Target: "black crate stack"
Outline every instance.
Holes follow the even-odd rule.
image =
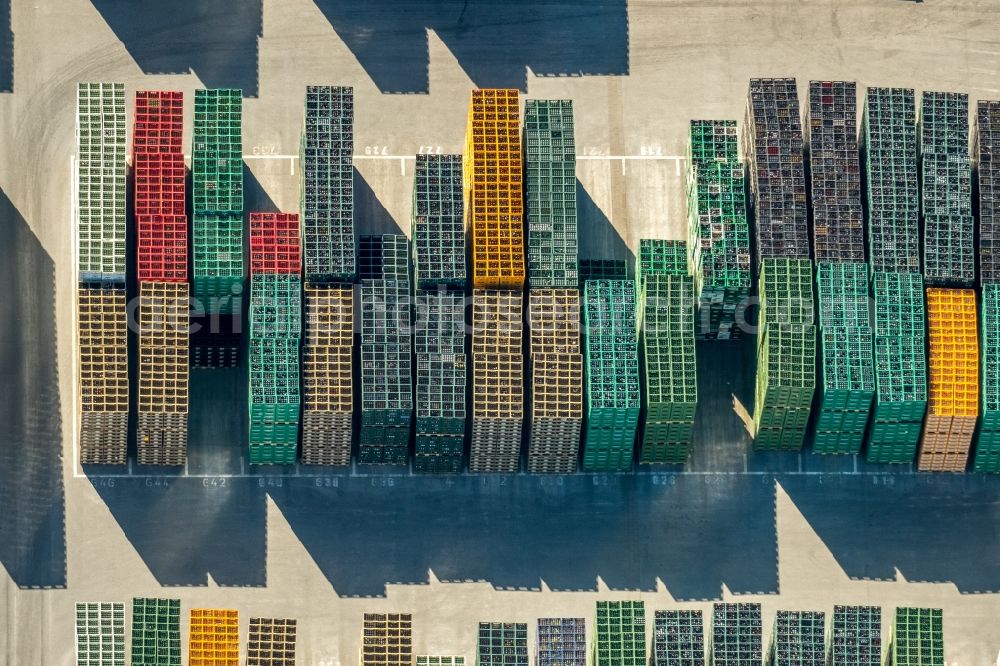
[[[751,189],[756,221],[757,264],[759,268],[762,259],[770,257],[809,258],[808,210],[804,166],[804,149],[796,82],[794,78],[763,78],[750,81],[743,140],[751,177]]]
[[[974,222],[972,207],[972,165],[968,146],[969,134],[968,96],[961,93],[925,92],[922,97],[919,129],[924,250],[923,272],[926,284],[938,286],[971,286],[975,283]]]
[[[860,168],[857,137],[856,83],[841,81],[811,81],[809,87],[809,100],[806,121],[810,150],[811,188],[815,261],[820,262],[863,262],[865,258]]]

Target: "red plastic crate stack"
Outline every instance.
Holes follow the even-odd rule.
[[[251,261],[250,271],[251,275],[263,273],[295,274],[301,273],[300,227],[298,214],[290,213],[267,213],[259,212],[250,214],[250,249]]]
[[[137,91],[135,99],[135,124],[133,138],[133,166],[135,181],[135,210],[138,235],[138,282],[187,282],[187,244],[188,228],[185,210],[185,169],[182,145],[183,133],[183,93],[174,91]]]

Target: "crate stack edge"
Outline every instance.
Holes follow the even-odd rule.
[[[703,614],[701,610],[655,610],[652,648],[650,658],[650,666],[705,666],[706,660]]]
[[[239,658],[239,611],[234,609],[220,609],[192,608],[190,612],[190,629],[188,645],[189,666],[236,666]]]
[[[134,666],[181,666],[180,599],[146,598],[134,598],[132,604],[131,641],[130,663]]]
[[[743,666],[747,664],[761,664],[763,651],[761,603],[714,603],[708,648],[709,662],[712,666]]]
[[[827,644],[829,666],[882,666],[882,642],[881,635],[882,617],[881,606],[848,606],[836,605],[830,622]]]
[[[827,666],[825,644],[825,613],[810,611],[792,611],[778,610],[772,630],[768,659],[768,663],[774,666]]]
[[[643,601],[626,601],[598,601],[596,605],[596,617],[594,629],[592,665],[597,666],[647,666],[645,605]]]
[[[80,417],[80,461],[84,464],[125,464],[127,455],[129,395],[125,269],[126,261],[126,140],[127,136],[124,83],[79,83],[77,91],[78,192],[77,207],[77,293]]]
[[[907,607],[896,607],[892,623],[890,643],[886,662],[887,666],[944,666],[943,614],[942,609]]]
[[[528,666],[529,662],[528,649],[528,623],[479,622],[476,658],[476,666]]]
[[[76,602],[75,607],[75,649],[77,666],[121,666],[125,664],[125,615],[124,604],[120,602]]]

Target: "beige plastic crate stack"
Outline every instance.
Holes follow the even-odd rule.
[[[579,290],[559,288],[536,288],[529,291],[529,344],[531,383],[531,415],[527,465],[530,473],[573,473],[577,469],[583,413],[583,357],[580,350],[580,305]]]
[[[354,325],[353,310],[353,289],[348,285],[336,285],[306,283],[304,290],[306,320],[302,362],[303,391],[302,462],[306,464],[329,465],[346,465],[350,463],[352,435],[352,352]]]

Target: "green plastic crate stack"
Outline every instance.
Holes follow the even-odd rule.
[[[459,472],[462,468],[466,414],[466,358],[464,346],[465,321],[465,297],[463,292],[443,289],[436,291],[417,291],[415,296],[416,318],[414,345],[416,360],[416,437],[414,467],[418,472]]]
[[[712,623],[709,648],[710,664],[714,666],[742,666],[762,663],[762,624],[761,605],[757,603],[714,603],[713,608]]]
[[[235,89],[195,90],[195,111],[193,129],[192,163],[193,240],[192,244],[193,260],[192,295],[200,301],[206,312],[230,315],[240,313],[240,299],[236,298],[242,291],[243,271],[243,192],[242,123],[242,91]]]
[[[253,464],[293,464],[296,459],[301,403],[300,386],[299,337],[251,337],[249,341],[249,411],[250,415],[249,462]]]
[[[901,88],[868,88],[863,114],[861,136],[862,165],[867,185],[868,236],[870,269],[874,272],[892,271],[920,272],[919,184],[918,177],[916,111],[914,90]]]
[[[927,403],[926,319],[924,301],[924,282],[920,273],[875,272],[872,279],[875,319],[874,352],[876,391],[872,426],[870,430],[866,460],[873,463],[910,463],[915,456]]]
[[[808,259],[775,258],[765,257],[762,261],[759,289],[760,304],[754,422],[754,447],[759,450],[800,450],[804,443],[816,382],[816,328],[814,324],[812,264]]]
[[[596,607],[596,616],[593,655],[593,666],[646,666],[646,638],[644,601],[598,601]]]
[[[735,120],[691,120],[688,148],[688,241],[690,272],[694,277],[694,287],[698,305],[696,328],[697,339],[735,340],[742,337],[742,329],[737,324],[737,311],[744,309],[750,293],[751,280],[749,231],[744,168],[739,159],[737,124]]]
[[[302,327],[301,315],[302,309],[302,286],[300,276],[296,274],[260,273],[250,276],[250,338],[300,338]]]
[[[441,286],[463,287],[466,281],[466,250],[462,180],[462,155],[416,155],[412,215],[413,259],[416,289],[429,290]]]
[[[79,83],[78,88],[77,107],[78,151],[78,281],[119,284],[124,288],[126,265],[126,121],[124,83]]]
[[[829,655],[828,666],[882,666],[881,619],[881,608],[877,606],[844,606],[836,605],[834,611],[828,642]]]
[[[924,234],[923,271],[926,284],[945,286],[973,286],[975,279],[974,220],[972,206],[972,163],[969,151],[968,95],[961,93],[948,93],[923,91],[920,120],[921,182],[921,198]]]
[[[803,611],[778,611],[773,629],[768,661],[773,666],[826,666],[825,639],[825,614],[821,612]]]
[[[943,614],[941,609],[903,607],[898,607],[895,612],[892,629],[892,633],[887,664],[891,666],[944,666]]]
[[[973,464],[973,470],[979,472],[1000,472],[1000,282],[983,284],[981,310],[982,314],[981,333],[982,354],[981,389],[982,415]]]
[[[525,193],[528,271],[528,288],[545,287],[578,287],[578,254],[576,156],[572,100],[527,100],[525,108],[524,148],[525,152]]]
[[[641,383],[644,388],[644,412],[643,431],[640,443],[640,462],[684,464],[691,454],[695,413],[697,405],[697,376],[694,329],[693,279],[687,274],[687,250],[685,241],[653,241],[641,239],[636,271],[639,294],[639,339],[643,358]]]
[[[361,343],[361,372],[362,404],[359,461],[365,464],[405,464],[408,459],[410,433],[413,422],[411,298],[409,271],[409,246],[407,236],[387,234],[380,236],[361,236],[359,240],[360,253],[362,338]]]
[[[302,172],[300,200],[303,228],[303,264],[305,280],[311,283],[355,282],[356,274],[353,186],[353,135],[354,113],[353,88],[342,86],[306,86],[304,127],[300,145]]]
[[[480,622],[477,649],[477,666],[528,666],[528,629],[526,623]]]
[[[124,604],[116,602],[76,603],[76,666],[125,666]]]
[[[132,611],[131,662],[132,666],[181,666],[180,613],[180,601],[175,599],[134,598]]]
[[[465,666],[465,656],[440,655],[416,655],[416,666]]]
[[[651,666],[705,666],[705,643],[702,611],[698,610],[655,610]]]
[[[585,283],[583,321],[585,338],[586,400],[586,418],[583,461],[584,469],[603,471],[626,471],[632,468],[636,434],[641,404],[636,327],[636,304],[635,283],[627,280],[589,280]]]
[[[873,355],[873,339],[868,286],[869,272],[865,263],[818,263],[817,268],[817,285],[821,355],[820,411],[817,419],[813,450],[818,453],[858,454],[862,448],[875,390],[875,377]]]

